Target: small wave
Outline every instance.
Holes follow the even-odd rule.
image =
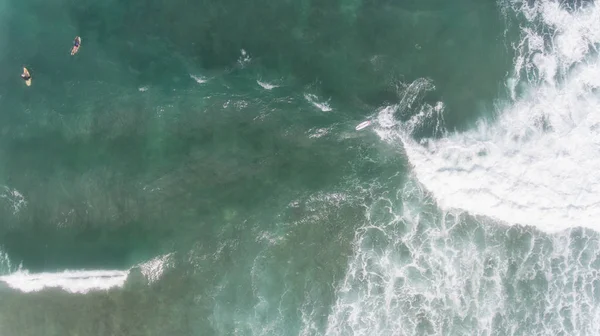
[[[332,109],[329,104],[328,102],[319,102],[317,96],[313,94],[304,94],[305,99],[319,109],[324,112],[328,112],[333,110]]]
[[[25,270],[21,270],[9,275],[0,277],[0,281],[4,282],[10,287],[26,293],[39,291],[45,288],[60,288],[66,292],[83,294],[95,290],[107,290],[111,288],[123,286],[130,271],[102,270],[80,271],[66,271],[54,273],[30,273]]]
[[[59,288],[67,292],[72,293],[84,294],[93,291],[106,290],[123,287],[132,269],[139,268],[142,274],[147,280],[149,284],[156,282],[163,274],[168,267],[173,253],[160,256],[135,266],[127,270],[67,270],[60,272],[53,272],[31,273],[29,271],[21,269],[8,275],[0,276],[0,282],[6,283],[9,287],[26,293],[39,291],[49,288]],[[8,255],[0,253],[0,267],[4,259],[8,260]]]
[[[190,78],[194,79],[198,84],[202,84],[208,82],[208,80],[207,78],[202,76],[198,76],[190,74]]]
[[[257,80],[257,83],[262,87],[267,90],[271,90],[275,88],[279,87],[279,85],[272,84],[260,81],[261,80]]]
[[[238,63],[243,67],[248,64],[251,60],[251,58],[249,54],[243,49],[240,50],[241,54],[241,55],[238,60]]]

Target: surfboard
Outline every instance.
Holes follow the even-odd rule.
[[[368,121],[365,121],[356,126],[356,128],[354,128],[358,131],[361,130],[365,128],[371,124],[371,121],[367,120]]]
[[[27,86],[31,86],[32,79],[30,74],[27,68],[24,67],[23,70],[23,74],[27,74],[25,75],[29,76],[29,80],[28,78],[25,82]]]

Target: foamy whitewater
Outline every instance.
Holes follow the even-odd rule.
[[[106,290],[115,287],[122,287],[127,279],[128,271],[104,270],[76,271],[67,271],[52,273],[30,273],[26,271],[21,271],[5,276],[0,277],[0,281],[5,283],[12,288],[25,292],[32,292],[39,291],[46,288],[58,288],[71,293],[79,293],[83,294],[93,290]]]
[[[531,335],[596,335],[600,327],[600,307],[597,303],[598,277],[594,257],[600,253],[600,246],[596,234],[577,233],[551,236],[518,229],[507,232],[493,223],[481,223],[448,213],[439,213],[432,199],[415,179],[396,194],[373,190],[374,203],[369,206],[367,224],[355,233],[354,250],[345,277],[337,287],[336,301],[329,316],[325,335]]]
[[[328,102],[320,102],[318,97],[314,94],[312,94],[308,93],[304,95],[305,99],[309,102],[314,106],[323,112],[328,112],[332,111],[332,109],[329,104]]]
[[[526,3],[518,3],[511,6],[526,17],[530,25],[523,27],[521,42],[513,47],[518,51],[513,75],[508,85],[514,100],[501,104],[496,120],[480,120],[478,128],[462,133],[451,133],[439,140],[430,139],[419,144],[410,138],[413,124],[382,123],[378,134],[388,141],[401,140],[419,181],[434,194],[441,207],[467,210],[471,213],[485,215],[510,223],[533,225],[545,231],[552,232],[575,226],[595,227],[595,219],[600,217],[600,88],[600,60],[597,50],[600,40],[600,6],[593,4],[575,11],[568,11],[557,2],[537,1],[531,7]],[[399,105],[381,110],[380,120],[390,121],[390,112],[402,113],[404,106]],[[431,114],[430,118],[439,118],[438,114]]]
[[[513,100],[499,104],[495,120],[480,120],[477,128],[466,132],[442,132],[444,103],[430,104],[421,102],[424,93],[435,89],[435,82],[420,78],[405,87],[398,104],[381,108],[373,125],[376,134],[391,145],[401,142],[413,169],[413,174],[402,190],[396,193],[372,190],[373,203],[367,206],[367,222],[356,234],[347,273],[337,288],[336,300],[327,323],[326,335],[560,335],[596,335],[600,329],[597,262],[600,246],[595,232],[570,228],[581,226],[596,229],[595,221],[600,213],[600,103],[598,91],[600,84],[600,60],[596,51],[600,38],[600,7],[595,4],[570,12],[557,4],[543,1],[528,4],[514,3],[511,8],[524,15],[531,25],[523,26],[512,78],[507,82]],[[429,127],[441,137],[416,141],[412,135],[423,127]],[[533,225],[548,234],[522,227],[510,229],[498,227],[498,220],[511,224]],[[473,219],[464,214],[465,210],[491,219]],[[401,123],[399,116],[412,115]]]
[[[15,272],[4,276],[0,276],[0,283],[3,282],[12,288],[24,292],[34,292],[42,290],[46,288],[58,288],[67,292],[83,294],[93,291],[100,290],[106,290],[117,287],[122,287],[125,283],[130,272],[134,268],[139,268],[149,284],[153,283],[159,279],[168,265],[170,259],[173,254],[166,254],[135,266],[128,270],[67,270],[60,272],[53,272],[31,273],[26,270],[20,269]],[[8,256],[0,251],[0,266],[5,265],[10,266],[10,260],[8,260]]]

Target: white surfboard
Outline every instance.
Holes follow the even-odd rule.
[[[356,126],[356,128],[354,128],[358,131],[361,130],[365,128],[371,124],[371,121],[367,120],[368,121],[365,121]]]

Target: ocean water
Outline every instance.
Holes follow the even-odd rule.
[[[317,1],[211,0],[183,1],[0,0],[0,211],[0,335],[329,335],[600,335],[600,167],[600,5],[590,0],[454,0],[343,0]],[[27,88],[19,77],[22,65],[28,67],[34,82]],[[69,56],[72,39],[82,36],[80,53]],[[364,120],[372,123],[358,132],[355,127]]]

